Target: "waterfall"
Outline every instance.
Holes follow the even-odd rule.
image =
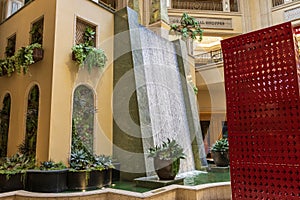
[[[159,145],[168,138],[176,140],[184,149],[184,153],[187,155],[185,160],[181,160],[181,173],[195,169],[188,124],[184,100],[181,83],[181,75],[179,71],[178,66],[175,47],[173,43],[157,35],[144,27],[140,26],[139,29],[141,44],[141,48],[143,59],[142,67],[143,66],[145,85],[148,99],[149,115],[151,122],[151,128],[154,145]],[[142,135],[144,148],[145,152],[149,147],[147,140],[148,134],[144,134],[142,130]],[[149,162],[150,158],[145,157],[145,162]],[[152,170],[147,169],[147,172]]]

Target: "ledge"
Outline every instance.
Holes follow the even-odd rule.
[[[15,200],[19,199],[36,200],[41,200],[45,199],[50,200],[66,200],[64,199],[72,200],[76,200],[79,196],[81,200],[96,199],[125,200],[136,200],[140,199],[147,200],[162,200],[160,199],[169,200],[179,199],[184,200],[212,200],[216,199],[223,200],[231,200],[231,191],[230,182],[220,182],[218,183],[213,183],[194,186],[172,185],[161,188],[144,193],[140,193],[123,190],[108,188],[103,189],[84,192],[57,193],[40,193],[30,192],[22,190],[11,192],[4,193],[0,193],[1,200]]]

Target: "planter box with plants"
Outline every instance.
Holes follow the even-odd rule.
[[[218,140],[217,140],[215,144],[213,146],[211,150],[212,152],[212,156],[215,164],[219,167],[227,167],[229,164],[229,144],[227,138],[223,138]]]
[[[81,149],[82,150],[77,150],[71,153],[70,164],[70,168],[68,172],[67,181],[69,191],[70,190],[90,190],[104,187],[110,185],[112,177],[111,174],[113,166],[112,166],[110,157],[93,155],[90,154]]]
[[[94,41],[95,33],[93,29],[89,27],[88,26],[83,34],[83,38],[84,42],[79,44],[74,45],[72,48],[72,60],[76,61],[79,65],[81,67],[82,67],[86,66],[90,72],[93,67],[99,68],[103,68],[106,64],[107,58],[103,50],[99,48],[95,48],[94,45]]]
[[[15,70],[18,74],[19,73],[23,72],[25,75],[28,71],[30,65],[35,63],[43,59],[43,50],[41,45],[37,43],[34,43],[22,48],[18,49],[14,55],[5,59],[0,61],[0,76],[6,76],[6,74],[9,78]]]
[[[60,162],[56,163],[52,161],[46,161],[41,163],[41,164],[38,168],[27,170],[26,177],[26,190],[36,192],[62,192],[66,190],[67,190],[67,172],[68,170],[64,164]]]
[[[0,161],[0,192],[5,192],[24,189],[25,183],[26,170],[33,167],[35,163],[35,162],[34,158],[27,156],[23,154],[18,153],[10,157],[5,158]]]
[[[28,72],[29,68],[30,65],[42,60],[43,56],[43,50],[41,44],[37,43],[33,43],[25,47],[23,47],[17,50],[16,54],[14,55],[15,59],[15,66],[18,73],[24,72],[22,73],[26,74]]]
[[[183,149],[173,138],[172,140],[168,139],[168,140],[163,142],[162,145],[158,145],[149,149],[149,156],[147,157],[152,157],[154,160],[154,167],[157,174],[160,180],[174,180],[179,171],[180,163],[180,159],[184,159],[185,158],[185,154],[183,153]]]

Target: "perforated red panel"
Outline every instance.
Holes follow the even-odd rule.
[[[232,199],[260,199],[289,200],[300,199],[300,106],[299,85],[300,69],[299,58],[292,27],[290,22],[221,41],[223,54],[227,107],[227,115],[230,151],[230,163],[232,190]]]

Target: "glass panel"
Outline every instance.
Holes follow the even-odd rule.
[[[11,98],[9,94],[6,94],[4,99],[3,102],[3,106],[1,111],[0,109],[0,157],[6,157],[7,153],[7,145],[9,128],[10,116]]]
[[[25,142],[23,148],[23,153],[24,153],[35,156],[36,152],[37,129],[38,125],[38,121],[39,103],[39,89],[37,85],[36,85],[34,86],[33,86],[29,93],[28,98],[28,103],[26,117],[27,115],[26,122],[26,129]]]
[[[79,85],[76,89],[74,93],[73,106],[72,125],[73,129],[72,140],[74,140],[79,139],[84,147],[85,148],[90,152],[93,153],[93,141],[94,135],[93,137],[94,127],[94,112],[95,114],[94,98],[93,91],[87,87],[83,85]]]

